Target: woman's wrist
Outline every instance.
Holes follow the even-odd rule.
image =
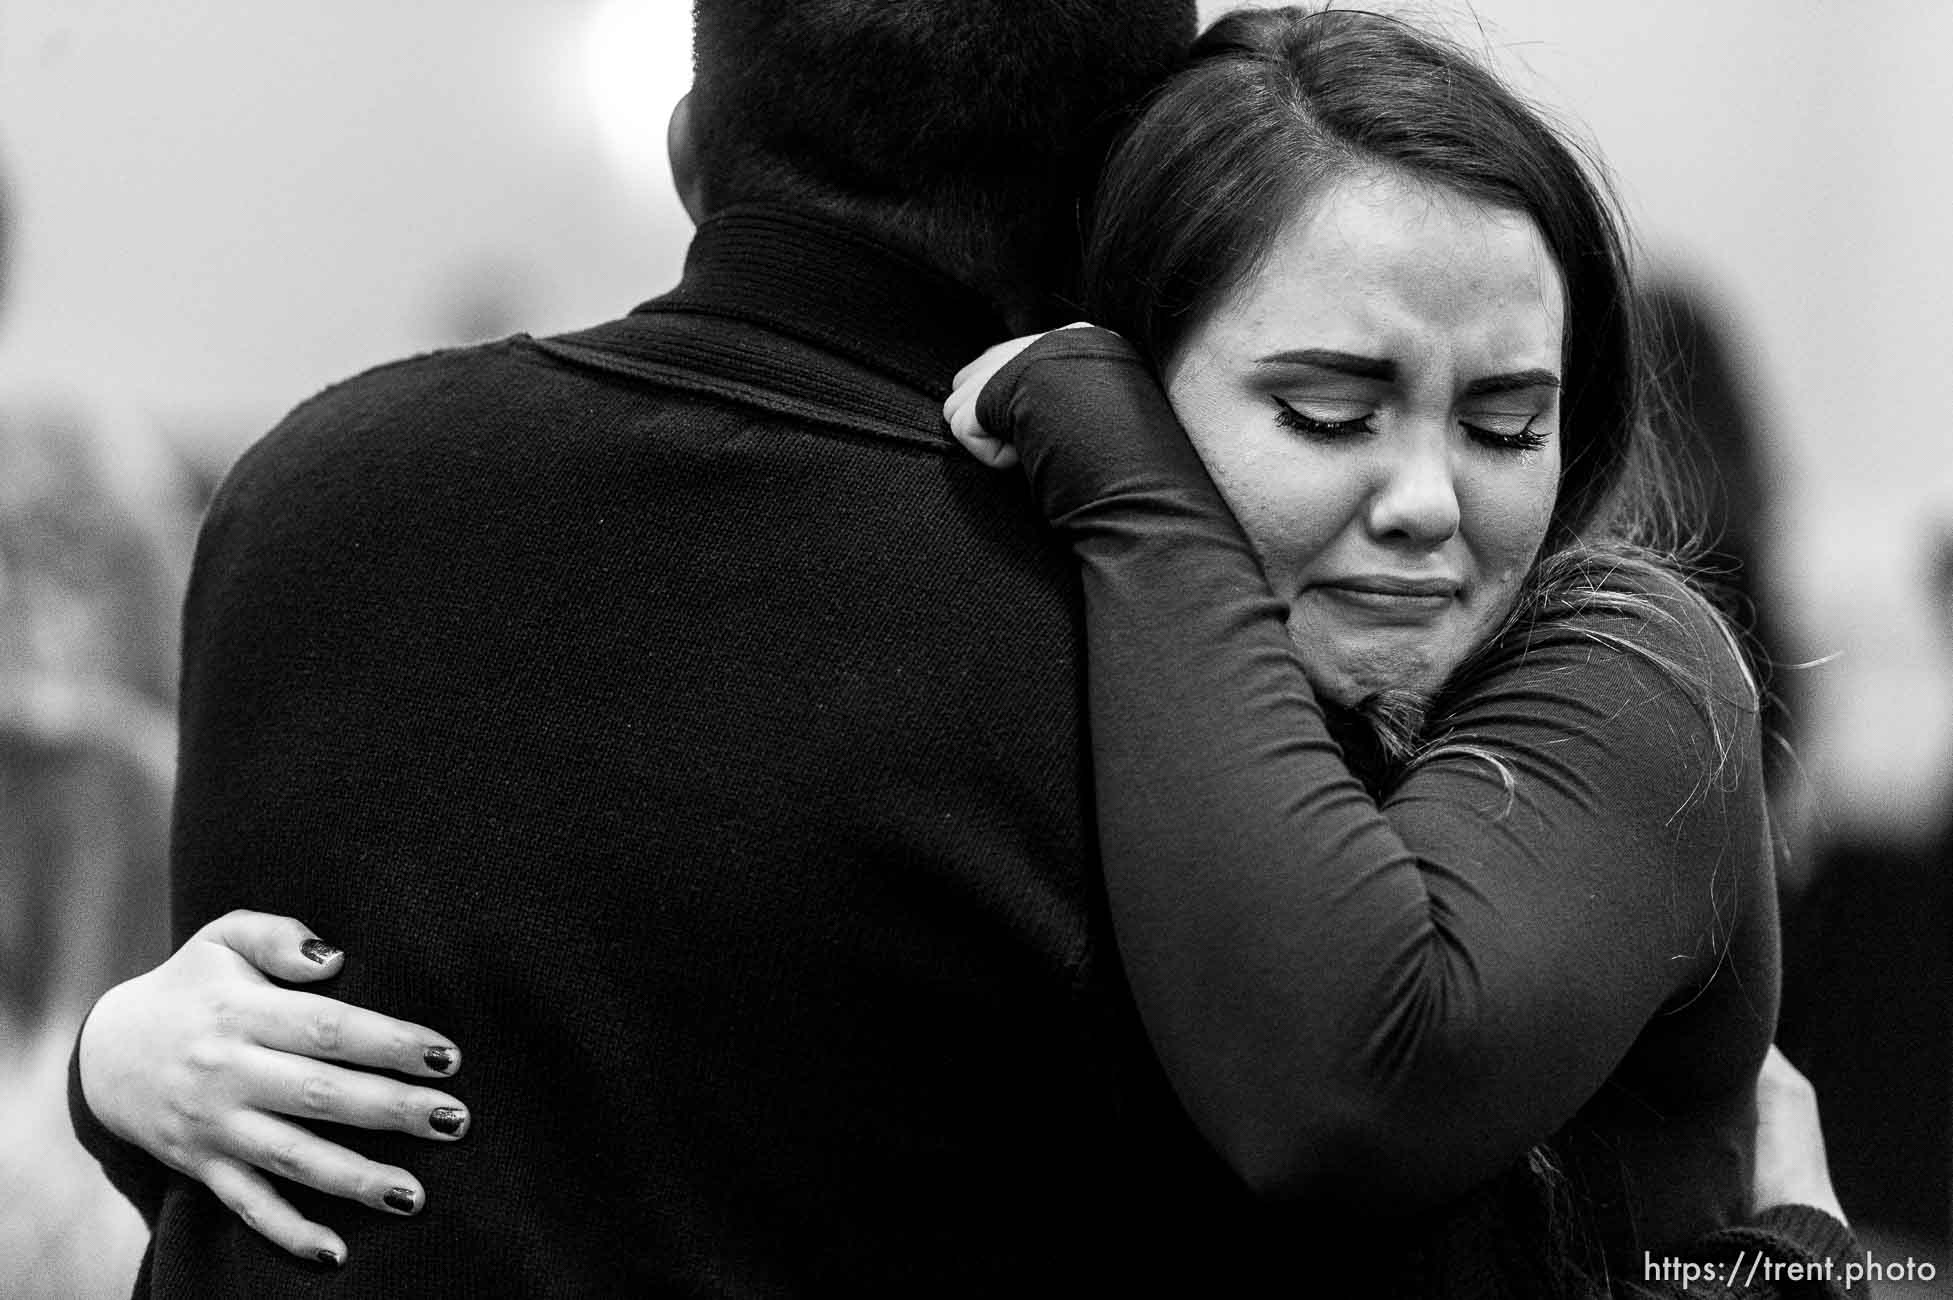
[[[1089,512],[1092,507],[1113,498],[1134,509],[1149,509],[1149,502],[1169,507],[1188,491],[1214,491],[1204,466],[1187,440],[1154,374],[1139,353],[1119,335],[1096,327],[1051,331],[1018,353],[987,381],[976,405],[980,423],[1016,448],[1047,520],[1061,528]]]

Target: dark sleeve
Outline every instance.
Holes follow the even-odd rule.
[[[1651,1258],[1645,1262],[1644,1276],[1616,1289],[1621,1297],[1685,1297],[1689,1300],[1870,1300],[1869,1282],[1857,1277],[1847,1286],[1847,1269],[1862,1258],[1851,1229],[1826,1213],[1809,1206],[1793,1205],[1770,1208],[1744,1224],[1712,1233],[1672,1260]]]
[[[1659,668],[1589,636],[1637,638],[1689,664],[1718,654],[1689,619],[1543,628],[1513,661],[1494,666],[1456,717],[1455,743],[1423,764],[1379,805],[1352,776],[1288,644],[1284,611],[1142,360],[1106,331],[1060,331],[1034,344],[988,384],[978,410],[986,427],[1015,441],[1045,515],[1079,560],[1086,603],[1090,718],[1104,872],[1122,957],[1154,1046],[1183,1101],[1212,1144],[1256,1191],[1396,1214],[1446,1199],[1488,1178],[1565,1123],[1598,1089],[1653,1017],[1714,973],[1727,898],[1710,881],[1730,830],[1704,760],[1704,717]]]
[[[95,1158],[114,1187],[135,1206],[153,1232],[171,1173],[168,1168],[138,1147],[112,1134],[93,1113],[83,1092],[79,1063],[80,1031],[71,1054],[68,1076],[68,1100],[71,1125],[82,1147]]]

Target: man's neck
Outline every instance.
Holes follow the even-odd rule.
[[[984,297],[927,264],[862,232],[824,217],[781,206],[735,205],[713,213],[698,228],[679,287],[658,301],[659,308],[693,310],[748,320],[834,351],[946,397],[952,374],[990,344],[1009,336],[1009,323]]]

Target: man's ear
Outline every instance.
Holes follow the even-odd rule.
[[[703,221],[706,213],[701,172],[692,120],[689,91],[678,100],[671,113],[667,131],[667,150],[675,184],[682,205],[695,224]]]

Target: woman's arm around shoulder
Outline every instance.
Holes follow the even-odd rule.
[[[1142,362],[1111,334],[1083,331],[1044,337],[1003,366],[978,401],[983,425],[1016,445],[1047,517],[1077,554],[1086,594],[1090,707],[1104,870],[1122,955],[1155,1047],[1191,1114],[1240,1175],[1261,1193],[1403,1209],[1444,1199],[1488,1177],[1563,1124],[1597,1090],[1657,1012],[1686,998],[1718,969],[1729,900],[1713,886],[1730,853],[1758,853],[1768,835],[1731,801],[1761,804],[1741,708],[1726,711],[1737,765],[1720,768],[1699,695],[1664,664],[1726,682],[1686,595],[1677,614],[1663,593],[1557,611],[1480,663],[1437,745],[1378,801],[1352,773],[1291,650],[1283,607]]]

